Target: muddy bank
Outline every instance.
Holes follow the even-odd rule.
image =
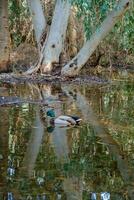
[[[0,74],[0,82],[2,83],[17,84],[32,83],[36,84],[41,83],[39,84],[54,83],[64,83],[71,84],[69,83],[84,84],[106,84],[111,82],[110,80],[106,80],[106,79],[95,76],[81,75],[74,78],[67,78],[59,76],[45,75],[41,75],[37,74],[33,75],[26,75],[28,76],[20,75],[21,74],[17,75],[12,73],[2,73],[4,74]]]

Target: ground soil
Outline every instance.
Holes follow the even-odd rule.
[[[31,66],[35,64],[38,59],[38,53],[36,47],[32,46],[30,45],[32,44],[21,44],[21,45],[12,51],[10,58],[10,73],[1,73],[0,76],[0,82],[3,83],[7,83],[11,84],[15,83],[19,84],[24,83],[29,83],[27,82],[34,83],[54,83],[58,82],[73,83],[81,84],[85,83],[90,84],[107,84],[111,82],[112,78],[112,76],[117,76],[117,74],[122,74],[126,76],[127,78],[128,74],[132,74],[132,78],[134,74],[133,56],[132,58],[132,55],[130,61],[131,59],[130,65],[128,64],[122,64],[122,62],[120,58],[120,63],[118,62],[111,62],[111,66],[108,62],[106,65],[103,65],[102,60],[103,55],[96,61],[95,54],[94,54],[86,65],[82,70],[79,76],[72,78],[68,78],[62,77],[60,76],[60,72],[61,66],[57,67],[56,66],[56,71],[53,72],[52,75],[42,75],[38,74],[28,75],[30,76],[23,75],[26,70]],[[123,58],[124,53],[121,57]],[[118,58],[120,55],[119,53]]]

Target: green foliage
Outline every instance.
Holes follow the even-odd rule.
[[[12,43],[14,46],[18,46],[19,44],[25,40],[26,36],[26,27],[28,22],[26,21],[28,16],[28,9],[27,5],[26,0],[19,1],[13,0],[9,0],[9,23],[11,39]]]
[[[74,0],[73,3],[73,5],[77,7],[77,13],[78,17],[82,17],[83,20],[85,33],[87,38],[89,39],[92,34],[104,19],[109,11],[113,8],[115,4],[115,0],[108,1],[106,0],[105,1],[101,0],[97,1],[98,0]]]
[[[116,6],[117,2],[116,0],[110,0],[112,1],[106,0],[72,0],[72,5],[76,8],[77,12],[77,16],[78,18],[82,18],[84,27],[85,33],[86,38],[89,39],[96,29],[101,23],[105,18],[109,12],[110,11]],[[9,17],[10,33],[13,46],[17,46],[21,43],[25,41],[27,36],[29,32],[29,28],[30,24],[28,8],[26,0],[9,0]],[[119,50],[123,49],[129,52],[129,53],[133,53],[134,51],[134,43],[133,39],[134,31],[133,26],[134,28],[134,9],[132,5],[131,7],[133,8],[126,13],[124,17],[115,27],[108,37],[108,41],[110,44],[112,38],[114,37],[116,42],[117,42]]]
[[[117,35],[119,43],[119,47],[125,49],[127,51],[134,53],[134,27],[133,29],[134,25],[134,7],[133,9],[129,10],[124,17],[118,24],[115,28],[114,31],[114,33],[117,33]]]
[[[74,0],[72,1],[73,5],[77,8],[77,15],[79,19],[81,17],[83,20],[84,27],[86,38],[89,39],[93,33],[94,33],[97,28],[105,18],[110,11],[116,6],[117,2],[118,1],[113,0],[109,1],[110,0]],[[134,52],[134,43],[133,39],[134,31],[133,26],[134,28],[134,9],[132,5],[131,6],[132,8],[126,13],[124,17],[116,26],[113,30],[112,34],[109,35],[112,37],[109,37],[109,43],[111,40],[114,36],[117,41],[119,48],[129,51],[130,53]]]

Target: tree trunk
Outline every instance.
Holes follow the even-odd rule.
[[[44,31],[46,27],[46,20],[44,15],[42,6],[40,0],[27,0],[27,1],[29,8],[30,11],[32,16],[32,20],[34,28],[36,40],[38,45],[39,51],[40,49],[40,42],[42,34]]]
[[[69,15],[70,13],[71,4],[69,0],[66,1],[62,0],[57,0],[55,8],[51,26],[48,38],[46,43],[45,46],[43,54],[42,67],[41,69],[42,73],[47,73],[51,72],[53,64],[59,62],[59,57],[61,53],[63,46],[64,41],[67,27]]]
[[[68,53],[70,58],[73,58],[77,53],[77,37],[76,22],[75,17],[76,17],[73,11],[72,10],[69,18],[68,32],[67,30],[68,39],[67,37],[68,41]]]
[[[105,37],[113,27],[115,24],[122,16],[128,7],[129,5],[130,0],[120,0],[118,4],[115,9],[111,12],[109,14],[106,19],[105,19],[101,25],[92,36],[84,45],[79,52],[68,64],[64,66],[61,72],[63,76],[68,76],[72,77],[78,74],[81,69],[88,60],[98,45]]]
[[[0,72],[2,71],[6,71],[8,69],[9,57],[9,39],[8,22],[8,0],[0,0]]]

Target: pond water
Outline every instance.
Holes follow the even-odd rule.
[[[134,83],[127,81],[115,81],[114,83],[105,85],[83,85],[79,86],[73,85],[34,85],[9,85],[3,84],[0,88],[0,96],[16,96],[25,99],[39,100],[44,99],[49,106],[46,106],[28,103],[24,103],[7,106],[0,106],[0,199],[15,200],[29,200],[33,199],[40,200],[109,200],[134,200]],[[77,115],[83,119],[81,125],[72,127],[53,127],[46,116],[46,112],[49,107],[54,109],[57,116],[61,114]]]

